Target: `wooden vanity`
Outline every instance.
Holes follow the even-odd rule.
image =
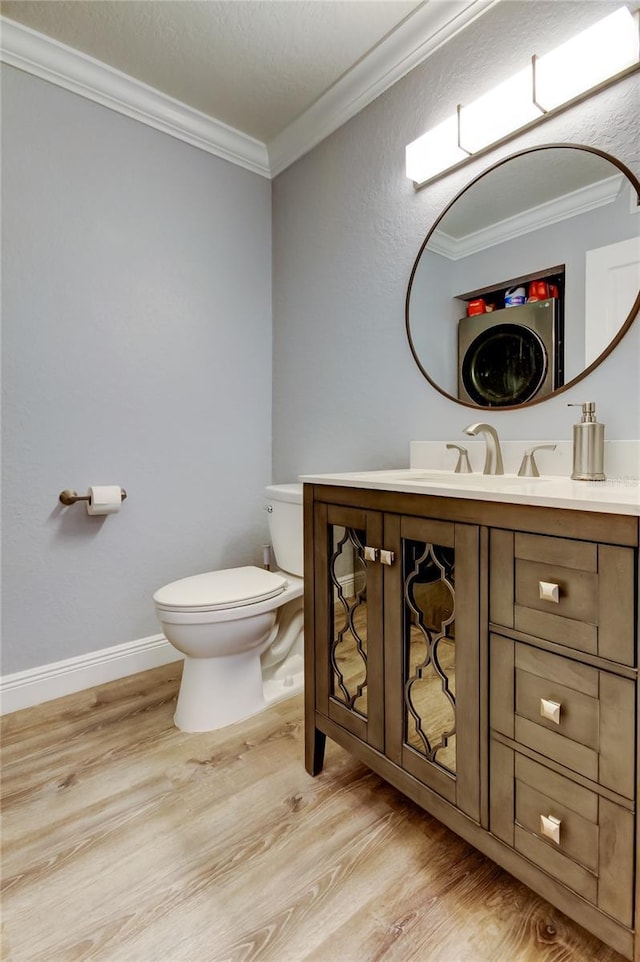
[[[636,489],[616,494],[614,502],[580,500],[584,487],[570,486],[577,499],[545,497],[542,486],[494,500],[480,491],[467,492],[384,482],[372,474],[317,476],[305,480],[306,766],[313,776],[321,771],[327,735],[484,853],[627,958],[640,960],[640,941],[637,937],[637,655],[639,522]]]

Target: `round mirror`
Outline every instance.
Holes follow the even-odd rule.
[[[539,402],[575,384],[607,356],[629,328],[640,307],[640,182],[622,163],[600,151],[577,145],[552,145],[525,150],[498,163],[471,182],[445,209],[423,243],[411,273],[406,302],[406,327],[412,354],[426,379],[445,396],[469,407],[509,408]]]

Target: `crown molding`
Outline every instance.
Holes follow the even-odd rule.
[[[0,61],[62,87],[85,98],[154,128],[173,137],[267,178],[271,176],[266,147],[263,143],[202,113],[107,65],[9,19],[0,16]]]
[[[427,0],[366,56],[350,70],[297,119],[267,145],[83,53],[0,15],[0,60],[15,67],[267,178],[275,176],[327,137],[450,39],[501,0]]]
[[[328,90],[309,108],[271,141],[267,145],[272,176],[276,176],[350,119],[449,40],[500,0],[426,0],[387,37]]]
[[[586,186],[554,200],[548,201],[480,230],[457,239],[441,231],[435,230],[429,241],[429,250],[455,261],[501,243],[507,242],[523,235],[614,202],[619,195],[625,179],[623,175],[617,174],[594,184]]]

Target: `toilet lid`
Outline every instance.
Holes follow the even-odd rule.
[[[228,609],[263,601],[282,593],[287,585],[285,578],[272,572],[252,566],[242,567],[203,573],[176,581],[157,590],[153,597],[156,604],[160,607],[195,611]]]

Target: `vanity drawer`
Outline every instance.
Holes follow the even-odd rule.
[[[598,796],[576,785],[573,790],[585,792],[585,801],[592,801],[593,812],[586,816],[572,808],[578,801],[569,796],[570,781],[559,776],[555,776],[566,784],[566,791],[555,794],[547,778],[539,780],[537,788],[516,777],[515,788],[515,825],[547,843],[551,842],[554,848],[590,873],[596,873],[598,865]],[[516,762],[530,761],[516,754]]]
[[[533,624],[529,609],[551,615],[555,618],[570,619],[592,626],[594,637],[598,616],[598,573],[521,559],[516,556],[515,569],[515,627],[523,630]],[[534,625],[539,626],[541,622],[540,616],[535,617]]]
[[[498,635],[491,635],[491,724],[493,729],[540,754],[629,799],[634,798],[634,760],[635,686],[633,681]]]
[[[635,666],[634,619],[635,589],[635,549],[547,536],[493,531],[492,535],[490,617],[493,622],[539,638],[627,665]]]
[[[536,865],[590,902],[628,926],[632,924],[634,816],[631,811],[551,770],[501,743],[492,740],[491,751],[492,802],[490,815],[492,832]]]

